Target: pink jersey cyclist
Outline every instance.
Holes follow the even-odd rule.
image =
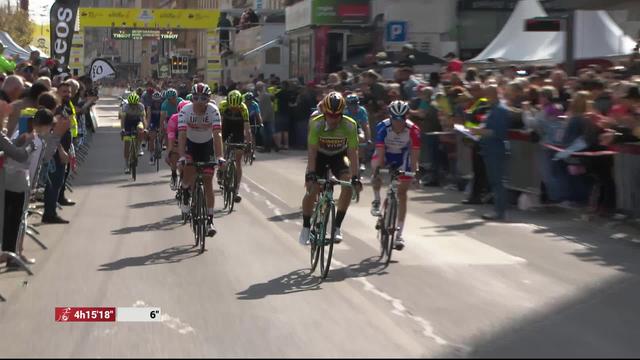
[[[178,126],[179,114],[183,107],[191,103],[186,100],[179,103],[177,107],[177,113],[173,114],[170,118],[168,122],[167,129],[167,133],[169,142],[173,143],[177,143],[178,131]]]

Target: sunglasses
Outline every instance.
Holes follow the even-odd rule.
[[[392,120],[403,121],[405,120],[405,117],[403,116],[391,116],[391,118]]]
[[[192,98],[193,101],[208,101],[210,97],[206,95],[193,95]]]

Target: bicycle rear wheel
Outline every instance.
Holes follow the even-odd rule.
[[[236,185],[237,187],[236,180],[236,174],[235,163],[232,161],[229,165],[227,175],[228,179],[227,181],[228,187],[224,190],[228,192],[227,193],[228,201],[227,199],[229,205],[228,210],[229,213],[233,212],[234,207],[235,203],[234,199],[237,192]]]
[[[325,279],[328,275],[330,269],[336,229],[335,226],[335,206],[333,203],[329,203],[327,209],[325,207],[323,232],[324,232],[323,240],[323,245],[320,250],[320,256],[321,260],[320,264],[321,274],[321,278]]]
[[[136,177],[137,177],[136,171],[138,160],[138,151],[137,142],[133,140],[129,140],[131,141],[129,153],[129,165],[131,174],[133,181],[136,181]]]

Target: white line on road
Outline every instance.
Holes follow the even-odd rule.
[[[361,283],[365,291],[372,293],[391,304],[392,308],[391,313],[397,316],[410,319],[416,323],[423,329],[422,334],[426,337],[431,339],[440,345],[452,347],[457,349],[464,354],[470,352],[471,348],[467,346],[450,342],[437,334],[432,324],[424,318],[412,314],[403,304],[402,300],[395,298],[381,290],[371,283],[367,278],[358,277],[347,279]],[[280,209],[262,196],[251,190],[249,186],[244,183],[242,184],[246,191],[255,195],[261,200],[264,200],[267,205],[277,216],[281,216],[282,213]],[[341,262],[334,255],[332,263],[341,267],[348,272],[348,266]],[[281,200],[285,204],[287,203],[276,195],[256,184],[253,180],[249,180],[269,194]]]

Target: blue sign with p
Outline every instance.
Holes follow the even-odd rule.
[[[407,21],[391,21],[387,23],[386,30],[386,42],[405,42],[407,38]]]

